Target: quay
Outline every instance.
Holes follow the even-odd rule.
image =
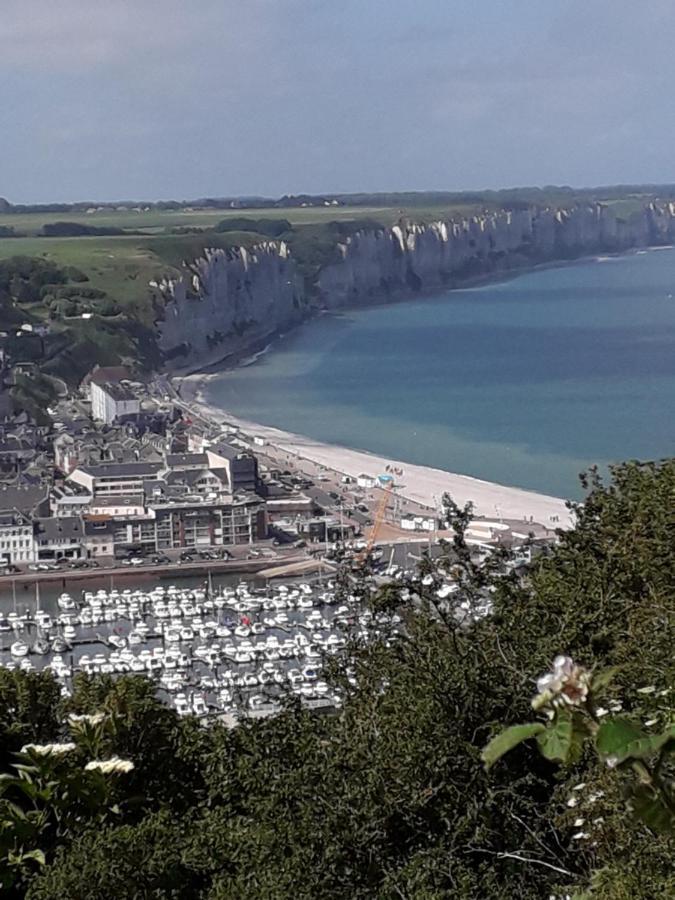
[[[258,574],[270,567],[270,558],[218,560],[196,560],[192,562],[175,562],[166,564],[134,566],[116,566],[82,569],[69,569],[32,572],[32,571],[0,576],[0,588],[10,586],[13,582],[17,585],[34,583],[55,584],[76,581],[98,580],[108,578],[130,578],[137,580],[144,577],[158,577],[162,579],[169,577],[180,577],[205,575],[209,572],[213,574]],[[290,566],[313,562],[304,554],[297,554],[283,559],[284,566]]]

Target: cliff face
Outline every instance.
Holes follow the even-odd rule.
[[[570,259],[595,252],[615,252],[645,245],[675,243],[675,203],[659,205],[651,204],[625,219],[617,218],[611,207],[597,204],[562,210],[506,210],[458,221],[440,221],[425,225],[411,224],[358,232],[337,245],[338,262],[329,262],[320,270],[313,305],[331,308],[414,294],[419,291],[460,284],[465,280],[550,261]],[[204,256],[187,265],[183,277],[154,284],[159,296],[158,342],[169,368],[199,367],[258,348],[266,339],[302,320],[310,313],[301,278],[284,242],[269,242],[247,249],[206,250]]]
[[[304,301],[301,281],[284,242],[266,242],[250,249],[238,248],[231,250],[207,249],[202,257],[186,265],[186,274],[177,279],[165,279],[152,285],[158,293],[160,315],[157,325],[159,346],[165,356],[167,367],[173,369],[208,364],[257,346],[279,330],[298,322],[304,315]]]
[[[397,226],[376,232],[370,231],[356,233],[339,246],[340,261],[326,266],[320,273],[319,286],[322,301],[328,306],[337,306],[458,283],[465,279],[548,261],[569,259],[594,252],[614,252],[655,243],[671,243],[675,237],[675,204],[660,207],[651,205],[625,220],[617,218],[608,207],[596,205],[565,210],[541,210],[503,211],[458,222],[435,222],[428,225]]]

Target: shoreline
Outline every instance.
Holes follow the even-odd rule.
[[[380,456],[371,452],[328,444],[308,437],[246,420],[210,404],[204,399],[205,384],[219,373],[201,373],[172,377],[172,382],[188,411],[207,422],[236,428],[246,436],[262,438],[267,445],[295,457],[300,463],[304,460],[353,478],[363,474],[374,477],[385,472],[387,466],[402,470],[402,475],[395,491],[399,496],[433,510],[438,509],[442,495],[448,492],[459,506],[472,502],[475,516],[490,519],[505,519],[527,523],[536,523],[550,529],[567,529],[573,527],[574,517],[563,499],[444,470]]]
[[[369,297],[367,303],[356,303],[327,307],[310,307],[310,313],[284,330],[274,329],[241,349],[222,355],[217,354],[197,365],[188,365],[165,372],[170,378],[180,379],[197,374],[210,374],[229,371],[252,364],[274,347],[275,343],[292,331],[299,329],[318,316],[339,316],[355,310],[410,302],[431,297],[436,293],[478,289],[485,286],[507,282],[524,275],[553,268],[562,268],[590,262],[600,263],[632,255],[637,255],[659,250],[675,250],[675,244],[640,246],[614,252],[585,254],[574,258],[544,261],[530,265],[520,266],[465,277],[446,285],[438,285],[416,291],[401,290],[392,296],[383,294]]]
[[[207,422],[217,422],[237,428],[249,437],[258,436],[280,451],[351,477],[361,474],[376,476],[390,466],[404,470],[403,482],[397,491],[402,497],[435,510],[443,493],[449,493],[460,506],[472,501],[476,516],[493,519],[497,517],[537,523],[549,528],[571,528],[575,519],[563,499],[444,470],[383,457],[368,451],[334,445],[241,418],[207,402],[204,391],[209,380],[235,368],[253,364],[270,350],[287,332],[271,332],[253,345],[224,359],[205,362],[197,368],[174,372],[170,376],[184,402]],[[371,299],[367,307],[410,301],[442,291],[465,290],[507,281],[532,272],[594,261],[600,263],[657,250],[673,249],[673,244],[633,248],[612,254],[591,254],[573,259],[547,261],[531,266],[483,274],[446,288],[439,287],[394,298]],[[364,308],[365,304],[314,310],[313,315],[297,324],[299,328],[316,315],[339,315]]]

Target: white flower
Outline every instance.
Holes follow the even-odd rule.
[[[654,725],[658,722],[658,718],[653,718],[648,720],[644,723],[646,727],[650,727]]]
[[[587,699],[591,677],[590,673],[582,667],[574,663],[571,657],[560,655],[554,659],[552,671],[545,674],[537,680],[538,695],[532,700],[532,705],[536,710],[548,704],[559,706],[565,705],[576,706],[582,705]]]
[[[599,718],[604,716],[608,714],[609,710],[605,708],[601,707],[599,707],[596,711],[596,716]]]
[[[65,743],[54,743],[41,745],[37,744],[27,744],[22,747],[21,753],[31,752],[36,755],[43,756],[57,756],[64,755],[77,749],[77,744],[70,742]]]
[[[597,791],[592,793],[588,795],[587,802],[590,804],[592,804],[603,797],[604,797],[604,791]]]
[[[571,790],[575,791],[579,791],[583,790],[586,786],[586,783],[581,783],[577,785]]]
[[[134,769],[134,763],[128,760],[123,760],[118,757],[113,757],[107,760],[93,760],[86,764],[85,771],[99,771],[103,774],[108,774],[127,773]]]
[[[614,756],[608,756],[605,761],[608,768],[612,769],[616,767],[619,761],[618,757]]]
[[[603,817],[599,817],[595,819],[594,818],[593,823],[594,825],[598,825],[604,823],[604,819]]]
[[[579,801],[578,798],[574,797],[570,797],[567,801],[567,805],[568,807],[573,808],[577,806]]]
[[[572,827],[578,828],[584,825],[586,819],[582,818],[577,818],[574,823]]]
[[[578,832],[572,836],[572,840],[582,840],[586,839],[590,837],[590,834],[586,832],[582,831]]]
[[[654,685],[650,685],[637,689],[637,693],[644,694],[650,694],[655,693],[656,689]]]
[[[82,715],[74,714],[70,714],[68,717],[68,722],[72,725],[83,724],[96,725],[103,721],[106,716],[100,712],[93,714],[80,714]]]

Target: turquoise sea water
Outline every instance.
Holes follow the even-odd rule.
[[[649,459],[675,455],[675,250],[668,249],[532,272],[501,283],[315,319],[281,340],[253,365],[222,374],[208,384],[208,401],[240,416],[326,441],[409,461],[567,497],[580,496],[577,474],[589,465],[631,458]]]

